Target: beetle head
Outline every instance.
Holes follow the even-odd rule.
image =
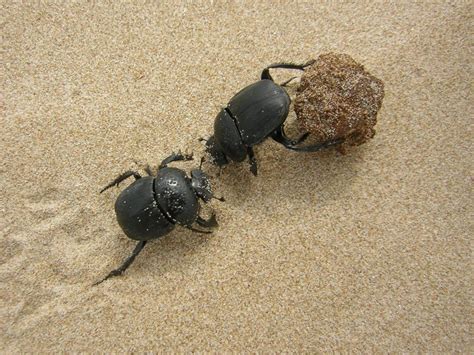
[[[197,195],[201,199],[206,202],[210,201],[213,196],[211,189],[209,177],[200,169],[195,169],[191,171],[192,182],[192,186]]]
[[[217,143],[214,136],[211,136],[208,141],[207,139],[206,146],[206,152],[210,155],[212,159],[212,163],[220,167],[224,165],[228,164],[228,160],[226,156],[220,147]]]

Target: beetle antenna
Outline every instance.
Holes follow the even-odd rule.
[[[133,262],[137,255],[141,252],[145,245],[146,245],[147,241],[140,241],[136,246],[132,253],[123,263],[120,267],[110,272],[106,277],[99,281],[94,283],[92,286],[95,286],[100,284],[110,278],[113,277],[122,275],[125,271]]]

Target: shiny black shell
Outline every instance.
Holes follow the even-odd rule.
[[[246,87],[236,94],[228,103],[227,110],[235,121],[244,145],[250,147],[259,143],[268,137],[274,131],[283,124],[288,115],[291,101],[287,93],[282,87],[270,80],[261,80]]]
[[[197,218],[200,208],[198,198],[193,188],[191,179],[187,177],[186,173],[178,168],[166,167],[159,170],[156,177],[143,177],[137,180],[120,193],[115,204],[115,210],[118,222],[124,232],[129,238],[141,241],[155,239],[168,234],[177,224],[191,226]]]
[[[243,161],[246,158],[247,152],[246,148],[243,143],[238,129],[234,120],[226,109],[222,109],[217,116],[214,123],[214,132],[215,142],[224,154],[234,161],[239,162]]]
[[[165,235],[174,228],[174,224],[169,221],[159,208],[154,196],[154,177],[143,177],[133,183],[120,193],[116,201],[115,206],[115,210],[118,222],[125,234],[132,239],[141,241],[155,239]]]
[[[171,167],[166,167],[159,170],[154,182],[154,186],[156,193],[156,199],[163,211],[168,214],[180,224],[190,226],[193,224],[197,217],[200,207],[197,196],[192,187],[191,179],[188,178],[185,172],[179,169]]]

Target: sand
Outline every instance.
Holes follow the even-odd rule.
[[[1,353],[79,351],[282,351],[473,352],[472,312],[473,156],[472,142],[473,2],[402,4],[343,4],[276,2],[194,3],[72,3],[54,4],[2,1],[1,129],[1,184],[0,349]],[[256,148],[260,176],[252,177],[246,164],[229,166],[221,172],[205,163],[217,195],[224,195],[228,202],[212,202],[221,227],[206,237],[179,228],[160,240],[150,243],[125,275],[92,288],[91,284],[119,265],[136,244],[124,236],[116,222],[113,207],[119,188],[100,195],[98,191],[122,171],[155,164],[178,148],[201,157],[205,150],[198,138],[210,136],[215,115],[236,91],[258,79],[262,67],[281,60],[303,62],[329,51],[349,54],[385,83],[385,97],[373,140],[342,155],[333,150],[311,154],[294,153],[269,140]],[[282,82],[294,73],[273,73]],[[190,170],[198,161],[179,165]]]

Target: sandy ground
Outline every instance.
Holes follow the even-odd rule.
[[[124,4],[68,3],[61,5],[1,1],[1,181],[0,352],[173,350],[259,351],[310,351],[341,350],[421,352],[459,351],[469,353],[473,348],[472,314],[473,154],[473,5],[470,1],[447,4],[340,4],[277,2],[223,4],[219,1],[177,5],[173,3]],[[221,228],[207,237],[180,228],[148,246],[125,275],[94,287],[90,285],[118,265],[136,244],[124,236],[115,220],[113,208],[118,188],[101,195],[97,192],[121,171],[157,163],[174,150],[193,151],[197,158],[205,153],[198,138],[210,136],[215,115],[235,92],[258,79],[261,68],[275,61],[303,62],[327,51],[348,53],[385,82],[385,98],[374,140],[342,156],[334,151],[299,155],[268,141],[256,148],[261,174],[253,178],[246,164],[229,166],[217,177],[218,169],[205,164],[217,194],[226,196],[227,203],[213,202]],[[280,81],[293,73],[275,73]],[[189,170],[199,162],[180,165]]]

